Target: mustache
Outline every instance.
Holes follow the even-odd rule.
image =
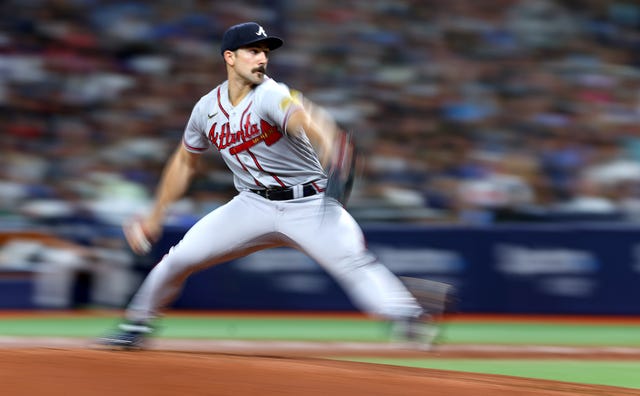
[[[259,72],[265,74],[266,72],[266,67],[262,66],[260,66],[258,67],[253,69],[252,72]]]

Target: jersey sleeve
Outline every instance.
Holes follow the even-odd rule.
[[[286,133],[286,128],[288,120],[294,112],[303,108],[302,101],[302,96],[299,91],[291,90],[285,84],[280,83],[273,84],[265,94],[262,103],[262,112],[269,122],[278,126],[282,131]]]
[[[184,131],[182,142],[183,145],[186,150],[193,153],[200,153],[206,151],[210,146],[210,142],[207,137],[206,126],[204,122],[205,118],[202,114],[202,106],[200,100],[194,107],[191,114]]]

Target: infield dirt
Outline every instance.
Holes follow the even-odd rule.
[[[494,350],[489,346],[443,347],[430,351],[407,350],[403,345],[377,346],[354,343],[296,343],[181,340],[156,340],[150,349],[141,351],[115,351],[95,349],[84,340],[73,339],[19,338],[4,337],[0,341],[0,381],[2,393],[8,395],[145,395],[328,395],[335,396],[350,395],[463,395],[559,395],[640,395],[640,390],[513,377],[340,361],[326,357],[355,356],[467,357],[471,356],[496,357],[514,356],[563,357],[570,353],[579,353],[580,358],[640,358],[640,351],[633,349],[532,349],[528,351],[507,348]]]

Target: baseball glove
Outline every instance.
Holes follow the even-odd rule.
[[[346,205],[351,193],[356,176],[356,171],[358,155],[357,149],[355,145],[352,132],[347,132],[339,131],[334,142],[334,151],[331,162],[328,169],[328,178],[325,196],[336,200],[346,207]]]

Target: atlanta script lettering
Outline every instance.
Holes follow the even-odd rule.
[[[259,123],[251,123],[251,115],[246,116],[246,120],[239,131],[231,132],[230,126],[228,122],[223,124],[218,132],[217,129],[217,123],[214,123],[208,133],[208,137],[212,144],[219,150],[229,148],[229,152],[233,155],[249,149],[259,143],[264,141],[267,146],[270,146],[279,140],[282,136],[277,127],[261,119]]]

